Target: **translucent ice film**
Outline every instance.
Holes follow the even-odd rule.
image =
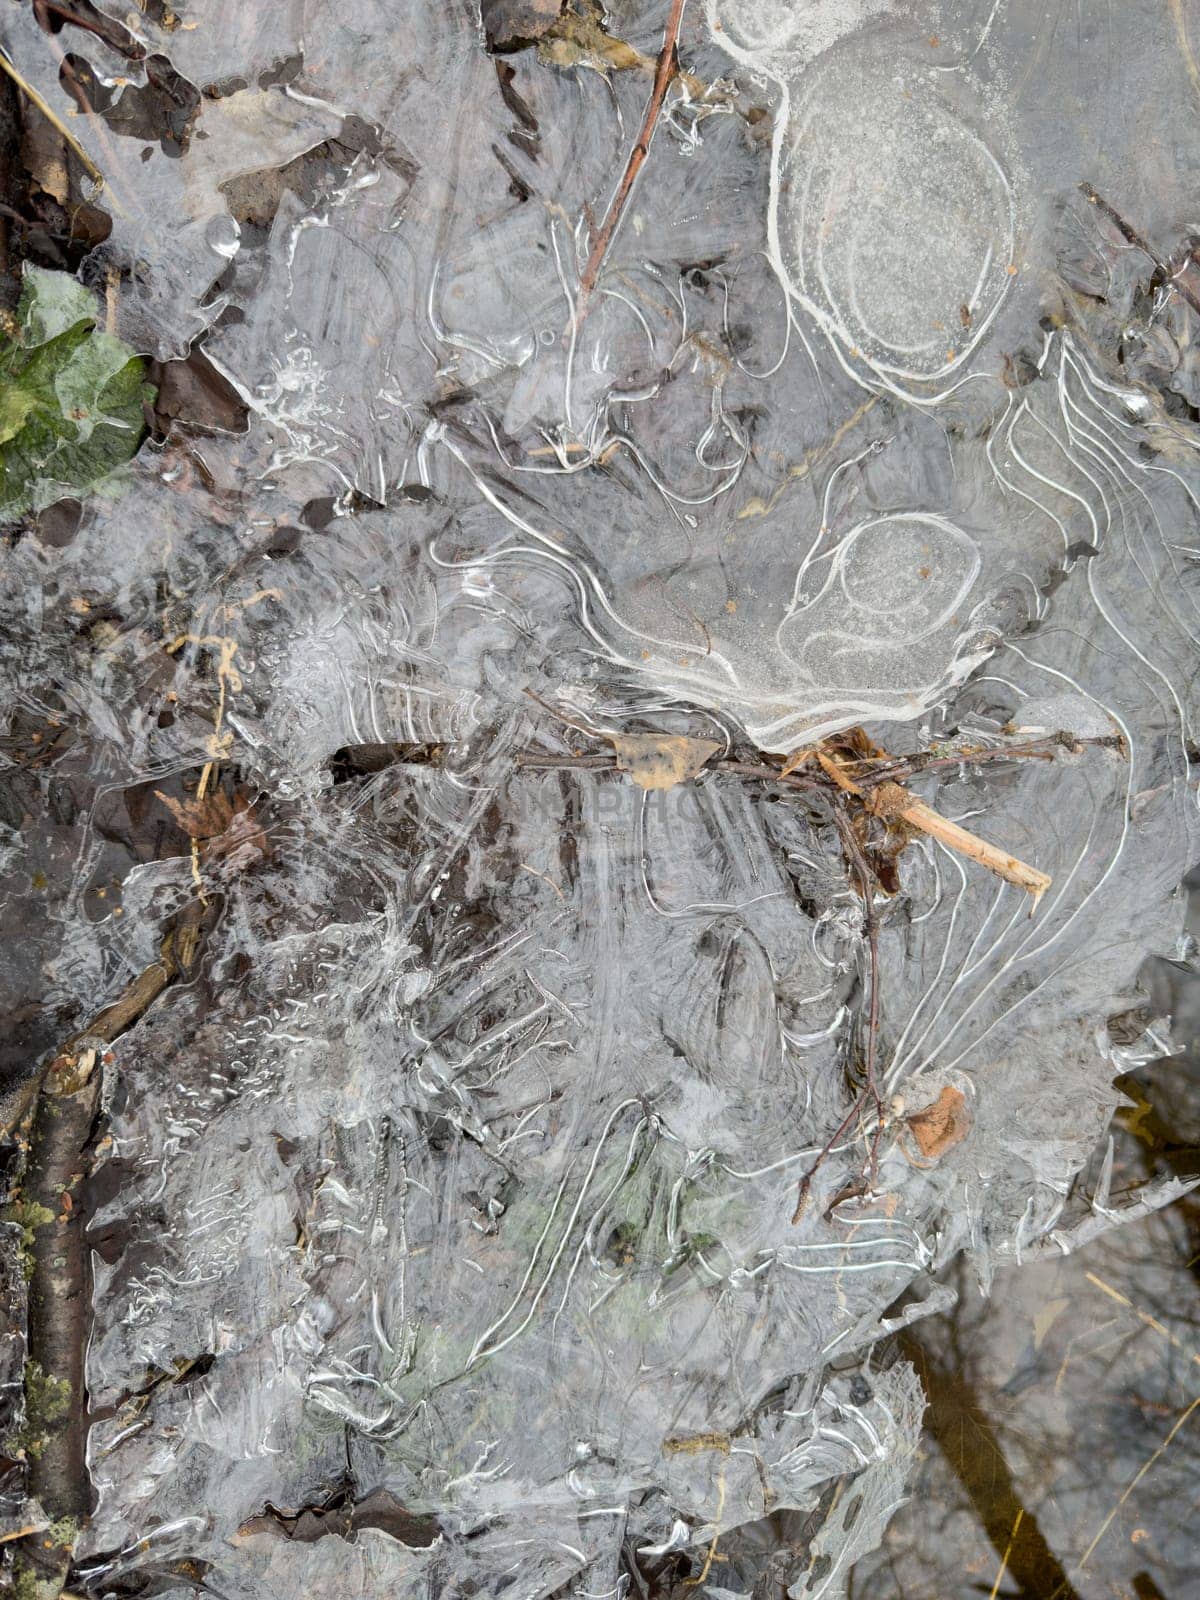
[[[0,1564],[14,1595],[366,1600],[941,1600],[968,1595],[1185,1600],[1200,1578],[1181,1533],[1128,1531],[1187,1450],[1200,1344],[1196,1132],[1140,1139],[1127,1114],[1158,1065],[1183,1126],[1197,1005],[1185,877],[1200,851],[1194,766],[1200,596],[1200,14],[1185,0],[1082,9],[1058,0],[282,0],[260,7],[223,0],[20,0],[1,13],[0,639],[5,1171]],[[999,1468],[935,1476],[973,1360],[998,1360],[1005,1308],[1030,1305],[1018,1348],[1066,1352],[1044,1380],[1055,1453],[1113,1459],[1094,1491],[1042,1479],[980,1431]],[[1136,1438],[1115,1407],[1085,1451],[1066,1408],[1082,1373],[1085,1273],[1116,1336],[1145,1338],[1179,1380]]]

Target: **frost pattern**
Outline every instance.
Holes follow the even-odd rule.
[[[900,1499],[922,1407],[913,1372],[879,1348],[884,1335],[947,1299],[933,1277],[964,1251],[982,1280],[1087,1219],[1075,1182],[1115,1109],[1102,1025],[1135,999],[1139,961],[1178,944],[1181,872],[1197,846],[1192,756],[1200,435],[1182,408],[1194,332],[1169,284],[1078,195],[1096,141],[1058,129],[1053,182],[1020,72],[1034,46],[1006,7],[946,20],[947,62],[904,22],[855,6],[824,55],[795,42],[808,8],[744,4],[691,15],[654,146],[590,297],[580,275],[645,107],[649,72],[520,54],[491,60],[473,8],[421,1],[398,27],[392,7],[284,8],[278,42],[208,6],[184,32],[138,23],[184,75],[256,74],[303,46],[296,77],[207,99],[183,157],[142,159],[88,119],[80,132],[126,207],[93,267],[122,270],[122,333],[153,354],[211,328],[206,351],[251,408],[247,435],[177,436],[141,455],[123,501],[91,504],[64,548],[25,537],[7,554],[5,690],[16,713],[63,722],[71,739],[33,798],[72,785],[71,879],[38,929],[46,1000],[87,1017],[146,962],[201,880],[221,912],[201,967],[117,1043],[108,1073],[88,1369],[97,1509],[77,1552],[92,1588],[142,1576],[169,1587],[186,1559],[223,1595],[626,1595],[631,1550],[652,1572],[786,1509],[814,1513],[839,1478],[863,1497],[857,1522],[821,1525],[790,1592],[836,1597]],[[1040,906],[926,839],[911,844],[880,932],[880,1057],[890,1098],[874,1194],[848,1197],[868,1136],[850,1127],[793,1224],[797,1180],[845,1116],[863,998],[861,916],[828,815],[715,773],[656,795],[578,761],[580,725],[784,752],[857,721],[895,753],[1063,729],[1110,743],[1046,761],[938,768],[921,795],[1054,878]],[[121,815],[216,759],[253,801],[266,841],[253,868],[114,855]],[[345,1494],[385,1493],[413,1525],[300,1544],[271,1524]],[[221,185],[349,135],[347,113],[366,123],[284,188],[269,223],[234,231]],[[964,1098],[971,1132],[934,1161],[917,1159],[904,1122],[949,1087]],[[4,23],[19,69],[61,104],[56,43],[23,12]],[[620,26],[652,58],[664,7],[621,7]],[[1134,133],[1113,114],[1114,176],[1135,172]],[[345,779],[339,751],[403,744]],[[121,918],[87,898],[120,864]],[[112,620],[82,644],[72,595]],[[1120,363],[1113,323],[1137,321],[1136,354]],[[26,834],[10,829],[13,871],[34,866]],[[1129,81],[1158,69],[1129,37]]]

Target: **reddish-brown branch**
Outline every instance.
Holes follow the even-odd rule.
[[[812,1183],[816,1174],[852,1122],[861,1112],[866,1099],[865,1089],[857,1096],[843,1120],[804,1174],[799,1183],[797,1203],[791,1219],[793,1226],[801,1221],[807,1208]]]
[[[646,159],[668,87],[678,72],[677,46],[685,0],[672,0],[659,56],[652,89],[638,137],[630,153],[621,182],[602,224],[593,233],[590,251],[580,278],[580,289],[575,318],[576,328],[582,321],[604,260],[639,172]]]

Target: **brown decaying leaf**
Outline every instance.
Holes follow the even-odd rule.
[[[563,0],[482,0],[481,15],[490,50],[512,49],[540,38],[558,22],[563,8]]]
[[[811,747],[804,747],[793,752],[785,761],[780,770],[781,776],[789,776],[814,756],[815,752]]]
[[[178,800],[159,790],[155,790],[156,797],[168,808],[182,831],[194,840],[206,840],[220,835],[228,826],[233,814],[233,804],[223,792],[217,791],[197,800]]]
[[[719,742],[679,735],[648,734],[606,735],[615,752],[618,769],[629,775],[638,786],[648,791],[667,790],[682,782],[694,779],[708,762],[722,747]]]
[[[253,807],[243,794],[237,793],[231,798],[219,789],[200,799],[179,801],[157,789],[155,793],[172,814],[181,830],[197,843],[202,855],[223,858],[227,866],[237,872],[251,865],[255,856],[266,857],[269,853],[268,839]]]
[[[934,1161],[965,1138],[970,1130],[973,1120],[962,1091],[948,1084],[930,1105],[908,1116],[904,1120],[923,1158]]]

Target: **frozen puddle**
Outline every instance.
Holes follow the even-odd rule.
[[[63,237],[65,204],[25,229],[79,272],[99,325],[158,361],[155,428],[121,479],[14,529],[3,550],[3,874],[13,924],[8,1102],[63,1048],[85,1076],[46,1079],[92,1137],[48,1161],[75,1122],[44,1092],[32,1151],[12,1150],[10,1203],[55,1202],[8,1213],[10,1397],[22,1450],[7,1511],[40,1531],[0,1547],[69,1594],[598,1600],[846,1596],[887,1575],[878,1550],[929,1438],[911,1344],[972,1285],[1136,1231],[1187,1182],[1159,1168],[1138,1187],[1108,1146],[1121,1064],[1169,1049],[1169,1026],[1136,986],[1150,952],[1185,983],[1195,963],[1178,886],[1196,850],[1195,719],[1199,484],[1196,64],[1172,9],[1051,19],[990,0],[910,19],[874,5],[512,3],[371,5],[283,7],[278,58],[260,22],[215,1],[182,14],[12,10],[2,25],[7,59],[80,146],[39,169],[97,234]],[[1093,1534],[1072,1532],[1055,1558],[1075,1573]],[[67,1395],[40,1455],[37,1403]],[[1117,1585],[1139,1554],[1102,1541]]]

